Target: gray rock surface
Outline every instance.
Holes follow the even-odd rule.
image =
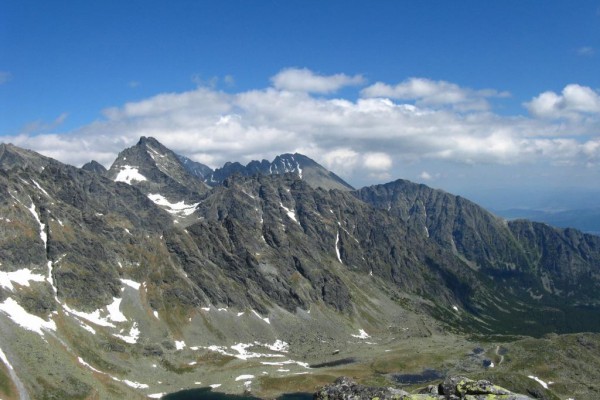
[[[359,384],[349,377],[340,377],[332,384],[326,386],[317,391],[312,398],[316,400],[383,400],[387,399],[406,400],[457,400],[461,399],[470,400],[534,400],[527,396],[513,393],[503,388],[494,385],[486,380],[475,381],[462,377],[449,377],[437,386],[432,386],[413,394],[400,389],[389,387],[370,387]]]

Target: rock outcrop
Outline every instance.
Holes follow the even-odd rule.
[[[463,377],[449,377],[437,386],[431,385],[421,390],[417,393],[409,393],[400,389],[389,387],[370,387],[359,384],[349,377],[340,377],[332,384],[324,387],[314,394],[314,400],[382,400],[386,399],[403,400],[457,400],[461,399],[468,400],[533,400],[527,396],[513,393],[488,381],[482,380],[476,381]]]

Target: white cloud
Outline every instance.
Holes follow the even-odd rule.
[[[472,109],[468,112],[447,106],[443,101],[458,101],[462,98],[493,95],[494,91],[465,91],[451,82],[440,85],[430,82],[422,86],[414,85],[403,89],[430,101],[429,105],[409,104],[388,97],[360,98],[356,100],[323,98],[303,91],[290,91],[273,87],[227,94],[214,88],[200,87],[182,93],[165,93],[105,110],[103,119],[66,134],[27,132],[11,137],[3,136],[0,140],[36,150],[65,162],[81,165],[93,158],[109,167],[119,151],[136,143],[140,136],[153,136],[176,152],[214,167],[220,166],[227,161],[247,162],[253,159],[272,159],[278,154],[297,151],[305,154],[352,182],[372,182],[372,178],[397,177],[407,176],[407,166],[416,165],[410,176],[418,176],[421,171],[441,170],[440,165],[507,165],[541,163],[561,165],[596,165],[600,160],[600,119],[597,93],[584,86],[570,85],[560,94],[549,92],[543,93],[526,104],[532,114],[541,116],[562,113],[586,114],[587,118],[560,120],[497,115],[487,110]],[[435,91],[445,87],[448,93],[445,97]],[[437,105],[432,99],[445,99]]]
[[[334,171],[340,171],[340,173],[350,173],[357,165],[359,161],[360,157],[359,153],[351,149],[347,148],[340,148],[330,151],[326,152],[322,157],[325,166],[330,169]]]
[[[363,156],[364,165],[367,169],[375,171],[385,171],[389,170],[392,166],[392,159],[388,154],[380,152],[373,152],[367,153]]]
[[[428,105],[451,105],[464,110],[480,110],[487,109],[489,106],[485,99],[489,97],[505,97],[509,95],[507,92],[500,93],[494,90],[486,89],[477,91],[467,88],[463,88],[456,84],[444,81],[436,81],[424,78],[415,78],[413,77],[395,85],[378,82],[360,91],[363,97],[382,97],[401,100],[416,100],[417,104]]]
[[[563,90],[561,95],[551,91],[547,91],[533,98],[531,101],[524,104],[531,114],[537,117],[546,118],[579,118],[584,114],[600,114],[600,94],[589,87],[576,84],[568,84]]]
[[[344,74],[338,74],[326,76],[317,74],[308,69],[289,68],[283,70],[273,77],[271,79],[274,87],[279,90],[296,91],[314,93],[332,93],[346,86],[355,86],[364,83],[364,78],[360,75],[351,76]]]
[[[433,179],[433,176],[429,173],[426,171],[422,171],[420,175],[418,176],[422,179],[428,181]]]

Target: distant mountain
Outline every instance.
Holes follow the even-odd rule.
[[[194,162],[182,156],[180,156],[189,172],[199,177],[209,185],[214,186],[219,185],[229,177],[235,174],[245,176],[283,174],[290,173],[294,174],[314,188],[349,190],[353,190],[354,188],[332,172],[329,171],[313,160],[301,154],[296,153],[292,154],[287,153],[278,156],[271,162],[266,160],[258,161],[252,161],[245,166],[237,162],[227,162],[224,166],[213,171],[208,167],[202,164]]]
[[[526,219],[534,221],[546,223],[553,226],[565,228],[570,227],[575,228],[587,233],[591,233],[600,236],[600,207],[595,208],[554,211],[547,211],[531,209],[520,209],[494,210],[495,213],[507,219]]]
[[[201,180],[205,181],[210,178],[210,177],[213,172],[211,168],[201,163],[192,160],[182,155],[177,154],[177,156],[187,171]]]
[[[307,359],[320,360],[343,349],[360,348],[362,356],[396,341],[437,335],[445,341],[453,334],[511,334],[540,336],[549,332],[600,331],[600,237],[523,220],[507,222],[464,198],[402,180],[352,191],[336,176],[302,155],[279,155],[272,163],[228,164],[210,175],[223,181],[209,188],[181,158],[152,138],[142,137],[137,144],[121,152],[109,170],[100,174],[96,168],[77,168],[11,145],[0,145],[0,391],[6,398],[143,398],[173,391],[208,376],[227,376],[231,385],[244,385],[241,368],[251,367],[256,375],[273,366],[278,373],[306,374]],[[284,382],[290,375],[275,375]],[[340,189],[322,190],[332,184]]]
[[[94,160],[93,160],[80,167],[84,170],[91,172],[97,173],[101,175],[106,174],[107,170],[103,165]]]

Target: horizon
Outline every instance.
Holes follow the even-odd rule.
[[[459,10],[451,4],[432,1],[415,3],[317,2],[183,2],[173,5],[162,1],[121,3],[83,4],[25,1],[0,4],[0,50],[0,139],[76,166],[93,159],[108,167],[120,151],[135,144],[140,136],[152,136],[175,152],[215,168],[229,161],[271,160],[278,154],[299,152],[311,158],[357,188],[403,178],[460,195],[492,209],[524,208],[569,209],[592,205],[600,192],[600,67],[600,5],[594,1],[527,3],[512,1],[489,5],[467,0]]]

